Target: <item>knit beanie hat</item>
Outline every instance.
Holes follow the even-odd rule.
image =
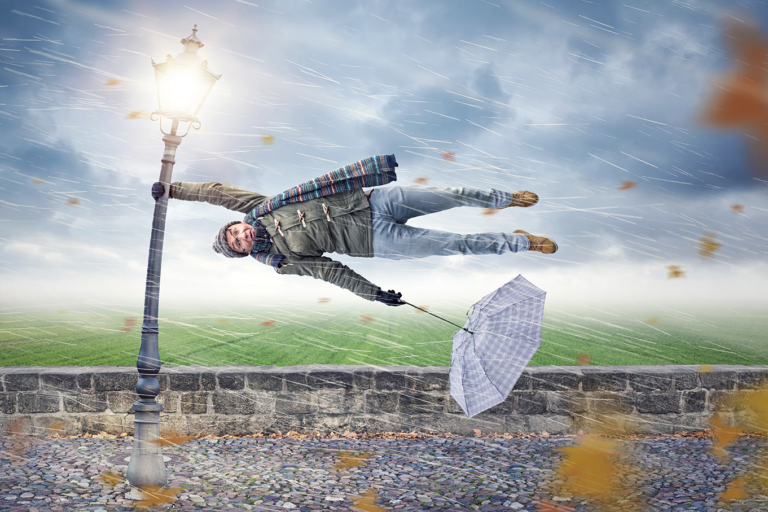
[[[232,258],[239,258],[248,256],[248,254],[240,253],[231,248],[227,240],[226,233],[228,229],[234,225],[241,223],[243,221],[234,221],[228,223],[221,227],[215,238],[212,246],[214,251],[227,257]]]

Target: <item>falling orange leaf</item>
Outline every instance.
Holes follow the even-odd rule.
[[[587,365],[592,363],[591,359],[589,355],[583,353],[578,355],[577,361],[579,365]]]
[[[712,259],[714,256],[714,254],[722,245],[715,240],[716,233],[712,232],[703,234],[700,240],[699,245],[700,250],[698,255],[703,259]]]
[[[617,454],[614,450],[619,446],[620,442],[604,440],[591,434],[581,438],[578,446],[559,448],[567,455],[558,470],[558,474],[569,478],[568,485],[574,493],[585,494],[597,498],[611,497],[615,487],[612,477],[618,474],[617,468],[609,458]]]
[[[150,443],[161,446],[165,447],[170,446],[179,446],[185,443],[191,439],[196,437],[193,435],[187,436],[172,432],[158,439],[150,441]]]
[[[388,510],[374,504],[378,501],[379,497],[378,493],[373,489],[369,489],[364,491],[362,496],[352,496],[353,504],[353,509],[365,512],[384,512]]]
[[[274,320],[269,320],[261,323],[262,326],[270,327],[275,325],[276,321]]]
[[[698,369],[697,372],[700,373],[706,373],[712,371],[714,368],[714,366],[710,365],[700,365],[699,371]]]
[[[224,324],[228,324],[229,323],[229,319],[225,318],[220,318],[219,320],[218,318],[218,323]]]
[[[638,185],[639,182],[625,181],[621,181],[621,186],[616,189],[621,190],[628,190],[634,188]]]
[[[413,180],[415,184],[420,185],[427,185],[429,178],[427,177],[418,177]]]
[[[429,308],[429,306],[423,305],[421,306],[417,306],[421,309],[416,309],[415,312],[417,314],[424,314]]]
[[[35,184],[41,184],[45,183],[45,181],[41,179],[37,178],[32,178],[32,183]]]
[[[659,322],[659,318],[657,317],[651,317],[653,318],[649,318],[646,323],[650,325],[657,325]]]
[[[364,322],[373,322],[374,320],[374,319],[371,315],[363,314],[361,316],[361,321]]]
[[[139,508],[150,508],[167,503],[170,503],[176,501],[176,496],[182,489],[181,487],[164,489],[160,486],[152,485],[146,485],[139,489],[143,499],[136,502],[135,506]]]
[[[124,481],[125,477],[122,475],[114,473],[104,473],[100,474],[98,478],[104,482],[107,486],[113,487],[118,484]]]
[[[339,460],[334,467],[334,470],[341,471],[362,465],[367,459],[371,457],[371,454],[361,453],[356,454],[352,452],[347,452],[345,451],[338,454]]]
[[[495,215],[499,213],[499,209],[488,208],[484,208],[480,213],[480,215],[486,216],[490,216]]]
[[[723,425],[722,421],[719,416],[715,416],[709,421],[714,434],[714,441],[712,447],[712,452],[717,456],[721,458],[725,457],[727,454],[725,447],[729,446],[732,442],[743,434],[743,431],[737,427],[731,427]]]
[[[570,512],[574,510],[574,505],[560,505],[554,502],[547,500],[543,500],[537,503],[537,508],[539,512]]]
[[[668,279],[684,277],[686,272],[682,270],[682,266],[676,265],[669,265],[664,268],[668,268]]]
[[[79,199],[74,197],[72,197],[67,200],[67,205],[79,205],[80,203]]]
[[[151,113],[147,111],[143,110],[135,110],[126,115],[124,119],[150,119],[151,115]]]
[[[104,83],[105,86],[115,86],[120,84],[120,81],[116,79],[111,79]]]
[[[446,161],[453,162],[455,161],[455,152],[442,151],[441,153],[441,157]]]
[[[473,429],[474,432],[477,437],[480,437],[481,435],[481,430],[479,429]]]
[[[318,303],[327,303],[331,301],[331,299],[329,298],[319,298],[318,301]]]
[[[743,214],[744,205],[742,204],[734,204],[730,206],[730,210],[734,213],[741,214]]]
[[[271,135],[263,135],[261,136],[262,144],[266,146],[269,145],[274,145],[275,136]]]
[[[136,323],[136,318],[125,318],[124,321],[125,323],[121,331],[126,333],[131,331],[135,325]]]
[[[726,490],[717,497],[727,500],[735,500],[744,499],[749,497],[748,493],[742,489],[746,482],[746,477],[741,477],[731,482]]]

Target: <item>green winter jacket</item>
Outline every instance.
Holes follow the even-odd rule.
[[[308,275],[346,289],[367,300],[373,301],[377,298],[380,288],[339,262],[323,256],[327,251],[358,257],[373,257],[373,238],[370,207],[363,189],[356,189],[281,207],[259,218],[272,240],[271,253],[278,253],[286,257],[284,264],[276,271],[282,275]],[[215,182],[201,183],[175,182],[171,186],[170,196],[174,199],[205,202],[245,214],[271,197]],[[304,223],[300,222],[299,211],[304,213]],[[279,221],[279,232],[275,227],[275,221]]]

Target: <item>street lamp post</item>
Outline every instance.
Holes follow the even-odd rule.
[[[159,110],[152,114],[152,120],[159,119],[165,145],[160,176],[160,182],[165,186],[165,194],[155,202],[149,253],[141,343],[137,366],[140,377],[136,386],[136,391],[140,398],[133,406],[135,417],[135,430],[132,451],[127,471],[127,478],[132,486],[140,488],[148,485],[163,486],[168,482],[160,444],[156,442],[160,437],[160,412],[163,406],[156,401],[160,388],[156,377],[161,367],[158,343],[159,332],[158,319],[159,287],[166,216],[172,171],[175,161],[176,148],[192,126],[199,130],[200,124],[197,115],[213,86],[220,77],[207,69],[207,61],[202,61],[198,55],[198,50],[205,45],[196,37],[196,24],[191,36],[181,40],[184,50],[174,57],[168,55],[165,62],[152,64],[155,70],[158,93]],[[171,121],[171,130],[167,134],[161,126],[163,117]],[[177,134],[180,123],[189,123],[183,136]]]

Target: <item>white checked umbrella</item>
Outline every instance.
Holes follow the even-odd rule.
[[[451,366],[449,375],[451,395],[470,418],[506,399],[525,368],[541,344],[541,332],[546,293],[525,279],[522,275],[518,276],[476,303],[463,329],[454,335]]]

